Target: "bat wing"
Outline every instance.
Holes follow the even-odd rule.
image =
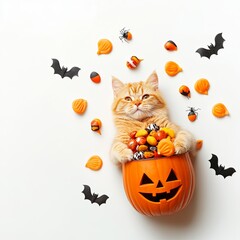
[[[62,72],[63,73],[61,66],[60,68],[60,64],[58,60],[56,59],[52,59],[53,62],[51,66],[54,70],[54,74],[58,74],[62,76]]]
[[[220,174],[225,178],[228,176],[232,176],[235,171],[236,173],[236,170],[234,168],[230,167],[231,168],[224,169]]]
[[[92,201],[92,197],[93,197],[91,192],[91,188],[87,185],[82,185],[84,186],[84,190],[81,192],[85,195],[85,199],[87,199],[91,201]]]
[[[94,201],[99,204],[99,206],[102,204],[106,203],[106,201],[109,197],[107,195],[103,195],[99,197]]]
[[[216,53],[219,49],[225,48],[223,46],[223,42],[226,40],[222,37],[222,33],[220,33],[216,35],[215,40],[215,49]]]
[[[210,168],[214,169],[216,173],[217,176],[219,171],[218,158],[215,154],[212,154],[212,158],[209,160],[210,164]]]
[[[80,68],[76,67],[74,67],[72,68],[64,74],[66,75],[64,76],[71,78],[71,80],[74,76],[78,76],[78,71],[79,73]]]
[[[211,55],[212,55],[212,51],[208,49],[203,48],[199,48],[199,50],[198,48],[196,52],[200,54],[201,57],[206,57],[210,59]]]

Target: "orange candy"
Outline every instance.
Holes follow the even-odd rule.
[[[109,54],[112,50],[112,44],[110,40],[106,39],[102,39],[98,41],[98,49],[97,53],[98,55],[103,54]]]
[[[171,51],[176,51],[177,49],[177,45],[172,41],[170,40],[166,42],[164,46],[166,50]]]
[[[203,140],[197,140],[196,143],[196,150],[200,150],[201,149],[203,144]]]
[[[230,114],[229,113],[225,105],[221,103],[218,103],[214,105],[212,109],[212,114],[216,117],[221,118],[226,116]]]
[[[157,146],[158,154],[168,157],[173,156],[175,152],[175,148],[173,142],[167,139],[162,139],[158,144]]]
[[[79,114],[83,114],[86,110],[87,106],[87,101],[84,99],[77,99],[73,101],[72,106],[73,109],[75,113]]]
[[[194,86],[195,89],[198,93],[208,95],[208,91],[210,87],[210,84],[208,80],[203,78],[202,78],[198,80],[197,80]]]
[[[101,120],[96,118],[92,120],[91,123],[91,130],[94,131],[95,131],[101,135],[101,131],[100,131],[102,124]]]
[[[176,63],[172,61],[170,61],[166,63],[165,68],[165,72],[170,76],[174,76],[178,74],[178,73],[182,71],[182,68]]]
[[[143,59],[140,59],[135,56],[132,56],[130,60],[126,62],[126,66],[130,69],[133,69],[137,68],[137,67]]]
[[[90,75],[90,79],[95,83],[100,83],[101,82],[101,78],[99,74],[96,72],[92,72]]]
[[[179,89],[179,93],[183,95],[184,96],[188,97],[189,99],[191,96],[190,90],[186,85],[182,85]]]
[[[90,157],[85,166],[90,169],[95,171],[100,170],[103,164],[102,159],[97,155],[93,155],[95,156]]]

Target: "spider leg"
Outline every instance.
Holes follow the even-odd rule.
[[[119,31],[121,32],[119,33],[124,34],[125,30],[125,27]]]

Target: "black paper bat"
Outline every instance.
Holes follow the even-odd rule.
[[[109,197],[107,195],[103,195],[99,197],[98,198],[98,194],[93,193],[92,195],[91,190],[91,188],[87,185],[82,185],[84,186],[84,190],[81,192],[85,195],[85,199],[90,200],[92,204],[95,203],[99,204],[99,206],[102,204],[106,203],[106,201]]]
[[[195,52],[199,53],[201,57],[206,57],[210,59],[211,55],[215,54],[218,55],[218,50],[224,48],[223,46],[223,42],[226,40],[224,38],[223,40],[222,33],[220,33],[216,35],[215,40],[215,45],[211,44],[207,47],[210,49],[201,48],[197,49],[197,51]]]
[[[234,172],[235,172],[237,171],[233,168],[232,167],[225,169],[225,167],[221,165],[219,167],[218,162],[218,157],[214,154],[212,154],[212,158],[208,161],[210,161],[210,168],[214,169],[217,176],[218,175],[222,175],[225,179],[228,176],[232,176]]]
[[[79,73],[80,68],[76,67],[71,68],[68,72],[68,68],[64,67],[65,66],[61,67],[60,68],[60,64],[58,60],[56,59],[52,59],[53,62],[51,66],[54,70],[54,74],[59,74],[62,78],[67,77],[71,78],[71,80],[74,76],[78,76],[78,71]]]

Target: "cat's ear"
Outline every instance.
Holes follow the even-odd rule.
[[[120,90],[124,87],[124,85],[120,80],[113,76],[112,77],[112,86],[115,97],[116,96]]]
[[[153,71],[153,72],[148,78],[146,81],[146,85],[147,84],[153,87],[155,91],[156,90],[158,89],[158,76],[156,72],[157,71]]]

